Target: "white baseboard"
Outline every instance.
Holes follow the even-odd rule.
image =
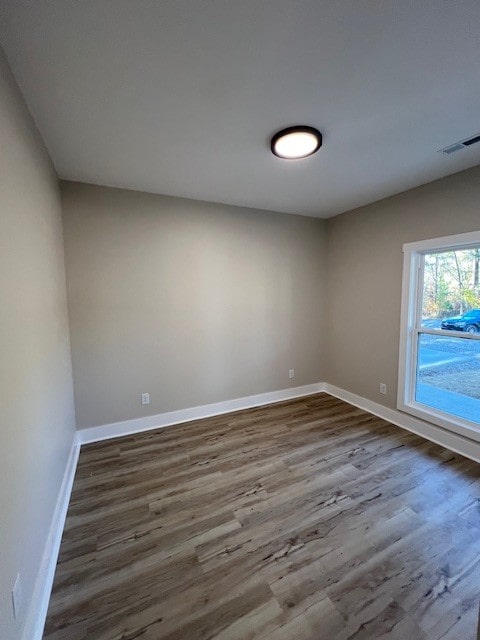
[[[452,451],[480,463],[480,443],[453,433],[430,423],[395,409],[392,409],[325,382],[322,387],[325,392],[368,412],[373,414],[393,424],[416,434]]]
[[[226,401],[179,410],[136,419],[81,429],[77,431],[80,445],[137,433],[200,419],[264,405],[318,393],[324,390],[324,383],[315,383],[307,385],[244,397]]]
[[[80,450],[77,434],[75,434],[57,500],[38,575],[36,580],[32,599],[30,605],[24,630],[22,636],[22,640],[38,640],[42,639],[55,572],[64,526]]]
[[[321,392],[325,392],[386,420],[395,425],[405,429],[475,461],[480,463],[480,443],[458,435],[398,410],[390,408],[325,382],[312,384],[271,392],[175,411],[78,430],[77,437],[79,445],[128,435],[245,409],[310,395]]]
[[[389,408],[328,383],[322,382],[215,403],[167,413],[79,430],[75,434],[58,497],[53,517],[23,634],[21,640],[41,640],[45,623],[62,535],[69,503],[81,444],[89,443],[136,433],[208,417],[310,395],[325,392],[357,407],[475,461],[480,463],[480,444],[397,410]]]

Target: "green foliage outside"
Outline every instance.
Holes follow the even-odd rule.
[[[473,308],[480,308],[480,246],[478,248],[429,254],[425,255],[424,283],[423,294],[423,318],[443,318],[454,315],[461,315]]]

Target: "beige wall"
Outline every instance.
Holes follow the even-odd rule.
[[[402,257],[402,243],[480,228],[480,168],[475,168],[326,221],[74,183],[62,183],[69,310],[78,428],[92,426],[325,380],[393,408],[396,400]],[[20,639],[74,431],[74,414],[66,304],[60,197],[57,180],[46,152],[0,50],[0,166],[0,476],[0,638]],[[12,617],[10,593],[17,572],[21,572],[24,605],[16,622]],[[140,405],[141,392],[150,392],[151,405]],[[388,396],[378,394],[379,382],[388,384]],[[288,380],[289,368],[297,370],[295,380]]]
[[[337,386],[392,408],[396,407],[396,401],[402,272],[403,260],[402,247],[403,243],[471,231],[480,229],[480,166],[330,219],[327,224],[328,248],[327,256],[328,266],[328,365],[327,380]],[[387,397],[379,393],[379,382],[385,382],[388,387]]]
[[[0,401],[0,637],[4,640],[20,638],[63,475],[74,432],[74,415],[65,288],[60,197],[57,180],[48,157],[0,49]],[[21,573],[24,605],[17,620],[13,619],[10,593],[17,573]]]
[[[324,360],[324,221],[301,217],[68,182],[62,184],[67,280],[77,423],[82,428],[321,381],[325,377]],[[152,404],[142,407],[139,394],[149,391]],[[295,368],[295,380],[288,380],[288,369]]]

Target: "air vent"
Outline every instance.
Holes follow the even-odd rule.
[[[439,151],[442,153],[447,154],[451,154],[480,142],[480,134],[477,135],[455,143],[444,148]]]
[[[473,137],[468,140],[464,141],[463,144],[465,146],[469,146],[477,143],[480,142],[480,135],[476,135],[478,136]]]
[[[441,150],[442,152],[446,154],[450,154],[460,150],[464,148],[464,145],[460,143],[455,143],[457,144],[452,145]]]

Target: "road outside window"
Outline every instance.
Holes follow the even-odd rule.
[[[480,432],[480,233],[475,233],[412,244],[404,247],[405,255],[402,336],[399,396],[399,408],[429,419],[443,426],[458,427]],[[461,245],[467,239],[467,245]]]

